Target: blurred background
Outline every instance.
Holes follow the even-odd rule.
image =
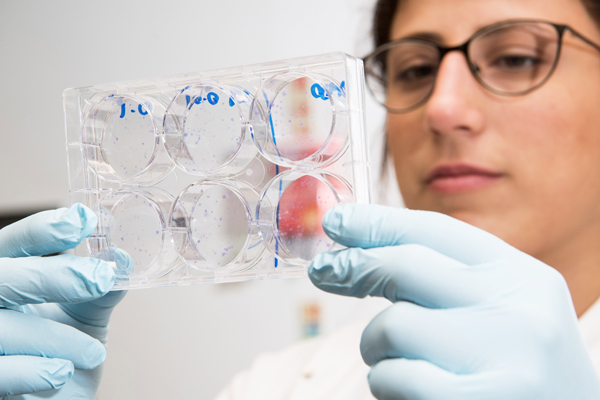
[[[228,67],[337,51],[364,57],[371,49],[371,16],[374,0],[305,0],[301,2],[274,0],[169,1],[147,0],[125,1],[121,0],[85,1],[1,0],[0,5],[0,94],[0,227],[39,210],[69,206],[62,98],[63,89],[101,83]],[[234,374],[248,367],[259,353],[279,350],[304,337],[327,333],[348,322],[372,316],[387,305],[382,299],[350,299],[321,293],[305,278],[139,290],[131,291],[113,314],[105,372],[98,398],[102,400],[141,399],[212,399]],[[367,96],[367,118],[376,201],[399,205],[399,196],[394,184],[378,184],[385,113]]]

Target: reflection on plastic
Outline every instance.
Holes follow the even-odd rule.
[[[294,80],[282,88],[280,94],[274,99],[270,109],[270,121],[273,138],[280,155],[293,161],[298,161],[307,158],[317,152],[328,139],[333,121],[333,116],[329,102],[324,103],[309,93],[309,88],[312,81],[306,77]],[[321,86],[313,83],[323,90]]]
[[[334,249],[335,244],[324,232],[321,225],[323,216],[331,207],[353,201],[353,193],[349,183],[339,176],[323,171],[302,172],[293,170],[289,170],[276,176],[265,189],[261,195],[257,211],[257,218],[259,225],[259,230],[265,245],[275,256],[283,261],[294,264],[303,264],[312,259],[317,253]]]
[[[267,81],[258,92],[262,94],[252,100],[250,128],[254,142],[264,156],[279,165],[291,167],[297,166],[322,167],[336,160],[343,152],[347,144],[348,134],[348,117],[345,112],[347,107],[344,103],[345,99],[345,90],[338,84],[323,76],[292,73],[285,73],[276,76]],[[338,94],[333,96],[329,89]]]
[[[278,231],[283,243],[299,257],[308,260],[312,257],[313,247],[322,247],[321,243],[326,242],[324,247],[330,247],[332,243],[323,230],[321,222],[324,215],[329,209],[338,204],[335,194],[325,183],[311,176],[303,176],[289,185],[280,198],[278,210]]]

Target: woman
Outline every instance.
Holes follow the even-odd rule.
[[[382,101],[388,109],[388,146],[406,205],[415,211],[375,206],[342,206],[327,214],[322,224],[330,236],[350,249],[319,255],[309,269],[311,280],[320,288],[338,294],[356,296],[384,296],[394,303],[367,325],[359,324],[259,359],[250,370],[238,375],[217,399],[365,399],[374,397],[385,399],[600,399],[600,382],[593,361],[600,365],[600,341],[594,330],[600,323],[600,247],[595,243],[600,231],[600,113],[595,111],[600,103],[600,8],[595,1],[540,0],[380,0],[375,15],[376,50],[366,61],[370,87],[376,95],[383,85]],[[109,289],[115,276],[105,262],[81,259],[88,274],[60,267],[60,257],[51,270],[37,257],[22,262],[2,259],[3,283],[0,290],[0,317],[12,336],[0,338],[0,349],[7,354],[30,354],[39,357],[3,358],[0,364],[0,395],[26,393],[63,386],[59,391],[46,393],[47,398],[93,398],[105,352],[92,339],[73,329],[43,321],[54,318],[104,340],[109,312],[120,298],[111,295],[96,301]],[[39,216],[0,232],[0,256],[17,257],[50,253],[76,245],[96,224],[82,208]],[[83,303],[53,307],[25,308],[31,314],[16,313],[7,308],[46,301]],[[43,331],[46,340],[36,340]]]
[[[387,144],[407,208],[434,211],[457,219],[436,214],[376,207],[343,206],[328,214],[323,223],[328,234],[338,242],[354,248],[318,256],[311,265],[310,277],[318,287],[334,293],[356,296],[374,295],[387,297],[395,304],[375,318],[363,332],[360,347],[364,361],[372,367],[368,380],[373,394],[379,399],[600,399],[600,383],[577,325],[577,317],[585,314],[582,326],[598,366],[600,359],[590,326],[600,323],[600,304],[593,305],[600,295],[600,145],[600,42],[598,1],[566,1],[380,0],[375,15],[375,51],[365,60],[370,90],[388,108]],[[359,359],[348,354],[359,343],[360,325],[259,360],[251,370],[240,375],[219,399],[255,398],[368,399]]]

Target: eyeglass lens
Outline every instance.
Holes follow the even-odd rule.
[[[559,42],[559,34],[553,25],[540,22],[520,22],[500,26],[475,36],[468,46],[469,66],[473,74],[482,85],[491,91],[499,94],[512,95],[522,94],[543,84],[552,72],[557,58]],[[423,41],[405,40],[372,55],[366,62],[367,75],[367,84],[377,99],[390,110],[407,111],[419,105],[426,100],[432,91],[441,60],[440,50],[434,45]]]

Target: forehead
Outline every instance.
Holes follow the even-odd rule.
[[[455,45],[464,41],[480,28],[498,22],[510,19],[540,19],[569,25],[585,34],[594,37],[598,35],[596,26],[580,0],[400,0],[393,22],[391,30],[391,39],[397,39],[417,33],[433,33],[442,37],[445,45]]]

